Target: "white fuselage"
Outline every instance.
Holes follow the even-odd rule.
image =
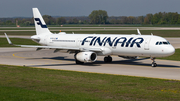
[[[31,39],[36,42],[42,45],[43,46],[27,45],[14,45],[17,46],[38,48],[35,50],[46,49],[54,49],[54,52],[57,52],[61,50],[65,50],[65,52],[74,53],[75,53],[74,56],[76,64],[91,63],[96,61],[98,55],[101,56],[105,56],[104,59],[104,63],[108,63],[112,62],[112,58],[111,55],[117,55],[120,57],[131,59],[135,59],[139,56],[146,57],[151,57],[152,61],[152,67],[156,67],[157,65],[155,61],[155,57],[165,57],[174,54],[175,50],[173,46],[165,39],[161,37],[157,36],[149,35],[141,35],[141,34],[138,28],[137,30],[139,35],[129,35],[97,34],[66,34],[65,32],[61,32],[57,34],[55,34],[51,33],[46,25],[46,24],[39,11],[37,8],[33,8],[34,21],[36,30],[36,35],[31,36]],[[5,32],[5,35],[9,44],[13,45],[9,38],[8,37]]]
[[[141,35],[141,34],[138,28],[137,30],[139,35],[123,35],[101,34],[66,34],[65,32],[61,32],[58,34],[52,34],[49,30],[47,26],[38,9],[36,8],[31,9],[33,10],[34,21],[36,29],[36,35],[32,36],[31,38],[35,41],[41,44],[42,44],[42,46],[24,45],[19,45],[22,47],[34,47],[38,49],[36,50],[45,49],[54,49],[54,52],[57,52],[61,50],[65,50],[67,52],[71,53],[75,53],[74,57],[76,62],[76,64],[82,64],[88,62],[95,62],[97,59],[97,55],[101,55],[105,56],[104,61],[105,63],[112,62],[112,57],[109,55],[117,55],[121,57],[128,58],[134,58],[134,59],[138,56],[149,57],[153,60],[152,65],[152,67],[156,67],[157,65],[155,61],[155,57],[163,57],[172,55],[175,51],[174,47],[165,39],[161,37],[150,35]],[[8,38],[7,36],[7,38],[9,43],[12,44]]]
[[[92,48],[100,48],[104,51],[102,52],[97,53],[97,55],[106,55],[104,56],[110,55],[129,56],[135,56],[154,57],[163,57],[172,55],[175,51],[174,47],[165,39],[161,37],[157,36],[147,35],[119,35],[103,34],[105,35],[97,34],[64,34],[62,33],[58,34],[52,34],[36,36],[41,38],[39,43],[44,45],[51,46],[67,47]],[[158,41],[158,45],[157,43]]]

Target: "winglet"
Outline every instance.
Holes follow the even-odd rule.
[[[12,45],[13,45],[11,41],[7,35],[8,34],[4,33],[6,37],[9,44]]]
[[[141,31],[140,33],[139,29],[137,29],[138,35],[141,35]]]

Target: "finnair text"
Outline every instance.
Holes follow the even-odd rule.
[[[136,38],[130,37],[132,38],[127,39],[129,38],[123,37],[114,37],[116,38],[109,37],[105,37],[101,38],[103,37],[91,36],[87,36],[89,37],[84,38],[81,44],[81,45],[88,44],[91,46],[94,46],[98,44],[100,46],[105,46],[107,45],[116,47],[118,44],[122,44],[119,46],[124,47],[133,47],[135,45],[139,48],[141,48],[140,44],[143,43],[144,39],[140,37]]]

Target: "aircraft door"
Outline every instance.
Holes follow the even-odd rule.
[[[149,46],[151,38],[146,38],[144,46],[144,50],[149,50]]]
[[[80,47],[81,41],[81,39],[79,38],[77,38],[76,45],[78,47]]]

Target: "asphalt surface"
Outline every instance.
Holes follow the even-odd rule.
[[[166,79],[180,80],[180,61],[178,61],[160,60],[156,59],[156,62],[159,66],[154,68],[150,66],[152,61],[149,59],[145,59],[129,60],[114,56],[113,57],[113,62],[111,63],[104,63],[103,60],[104,57],[98,57],[98,60],[94,63],[90,63],[82,65],[76,65],[75,63],[74,56],[73,54],[63,53],[58,52],[53,54],[53,50],[46,50],[34,51],[37,49],[33,48],[0,48],[0,64],[14,65],[23,66],[27,66],[39,68],[57,69],[62,70],[78,71],[82,72],[101,73],[111,74],[118,75],[125,75],[143,77],[157,78]],[[180,30],[180,28],[179,27],[175,28],[160,27],[156,28],[157,27],[151,28],[147,27],[138,28],[141,30]],[[165,38],[176,48],[180,48],[180,38]],[[31,37],[29,36],[10,36],[8,37],[15,38],[25,38],[29,39]],[[129,27],[125,28],[123,27],[118,29],[119,30],[133,30],[137,28],[131,27],[133,28]],[[80,27],[77,28],[80,28],[75,30],[95,30],[93,29],[84,29]],[[108,30],[109,26],[108,28],[104,27],[101,28],[103,29],[95,29],[98,30]],[[20,31],[18,30],[9,30],[4,29],[0,31]],[[0,37],[4,37],[4,35],[0,35]],[[33,31],[35,30],[31,30],[29,31]]]
[[[178,61],[160,60],[156,59],[156,61],[158,65],[158,67],[151,67],[151,62],[153,62],[149,59],[145,59],[129,60],[114,56],[113,57],[113,62],[111,63],[104,63],[103,60],[104,57],[98,57],[98,60],[94,63],[90,63],[82,65],[76,65],[75,63],[73,54],[64,53],[58,52],[53,54],[53,50],[46,50],[34,51],[37,49],[33,48],[0,48],[0,64],[14,65],[23,66],[27,66],[39,68],[57,69],[62,70],[78,71],[85,72],[98,73],[102,73],[118,75],[125,75],[143,77],[157,78],[166,79],[180,80],[180,62]]]

